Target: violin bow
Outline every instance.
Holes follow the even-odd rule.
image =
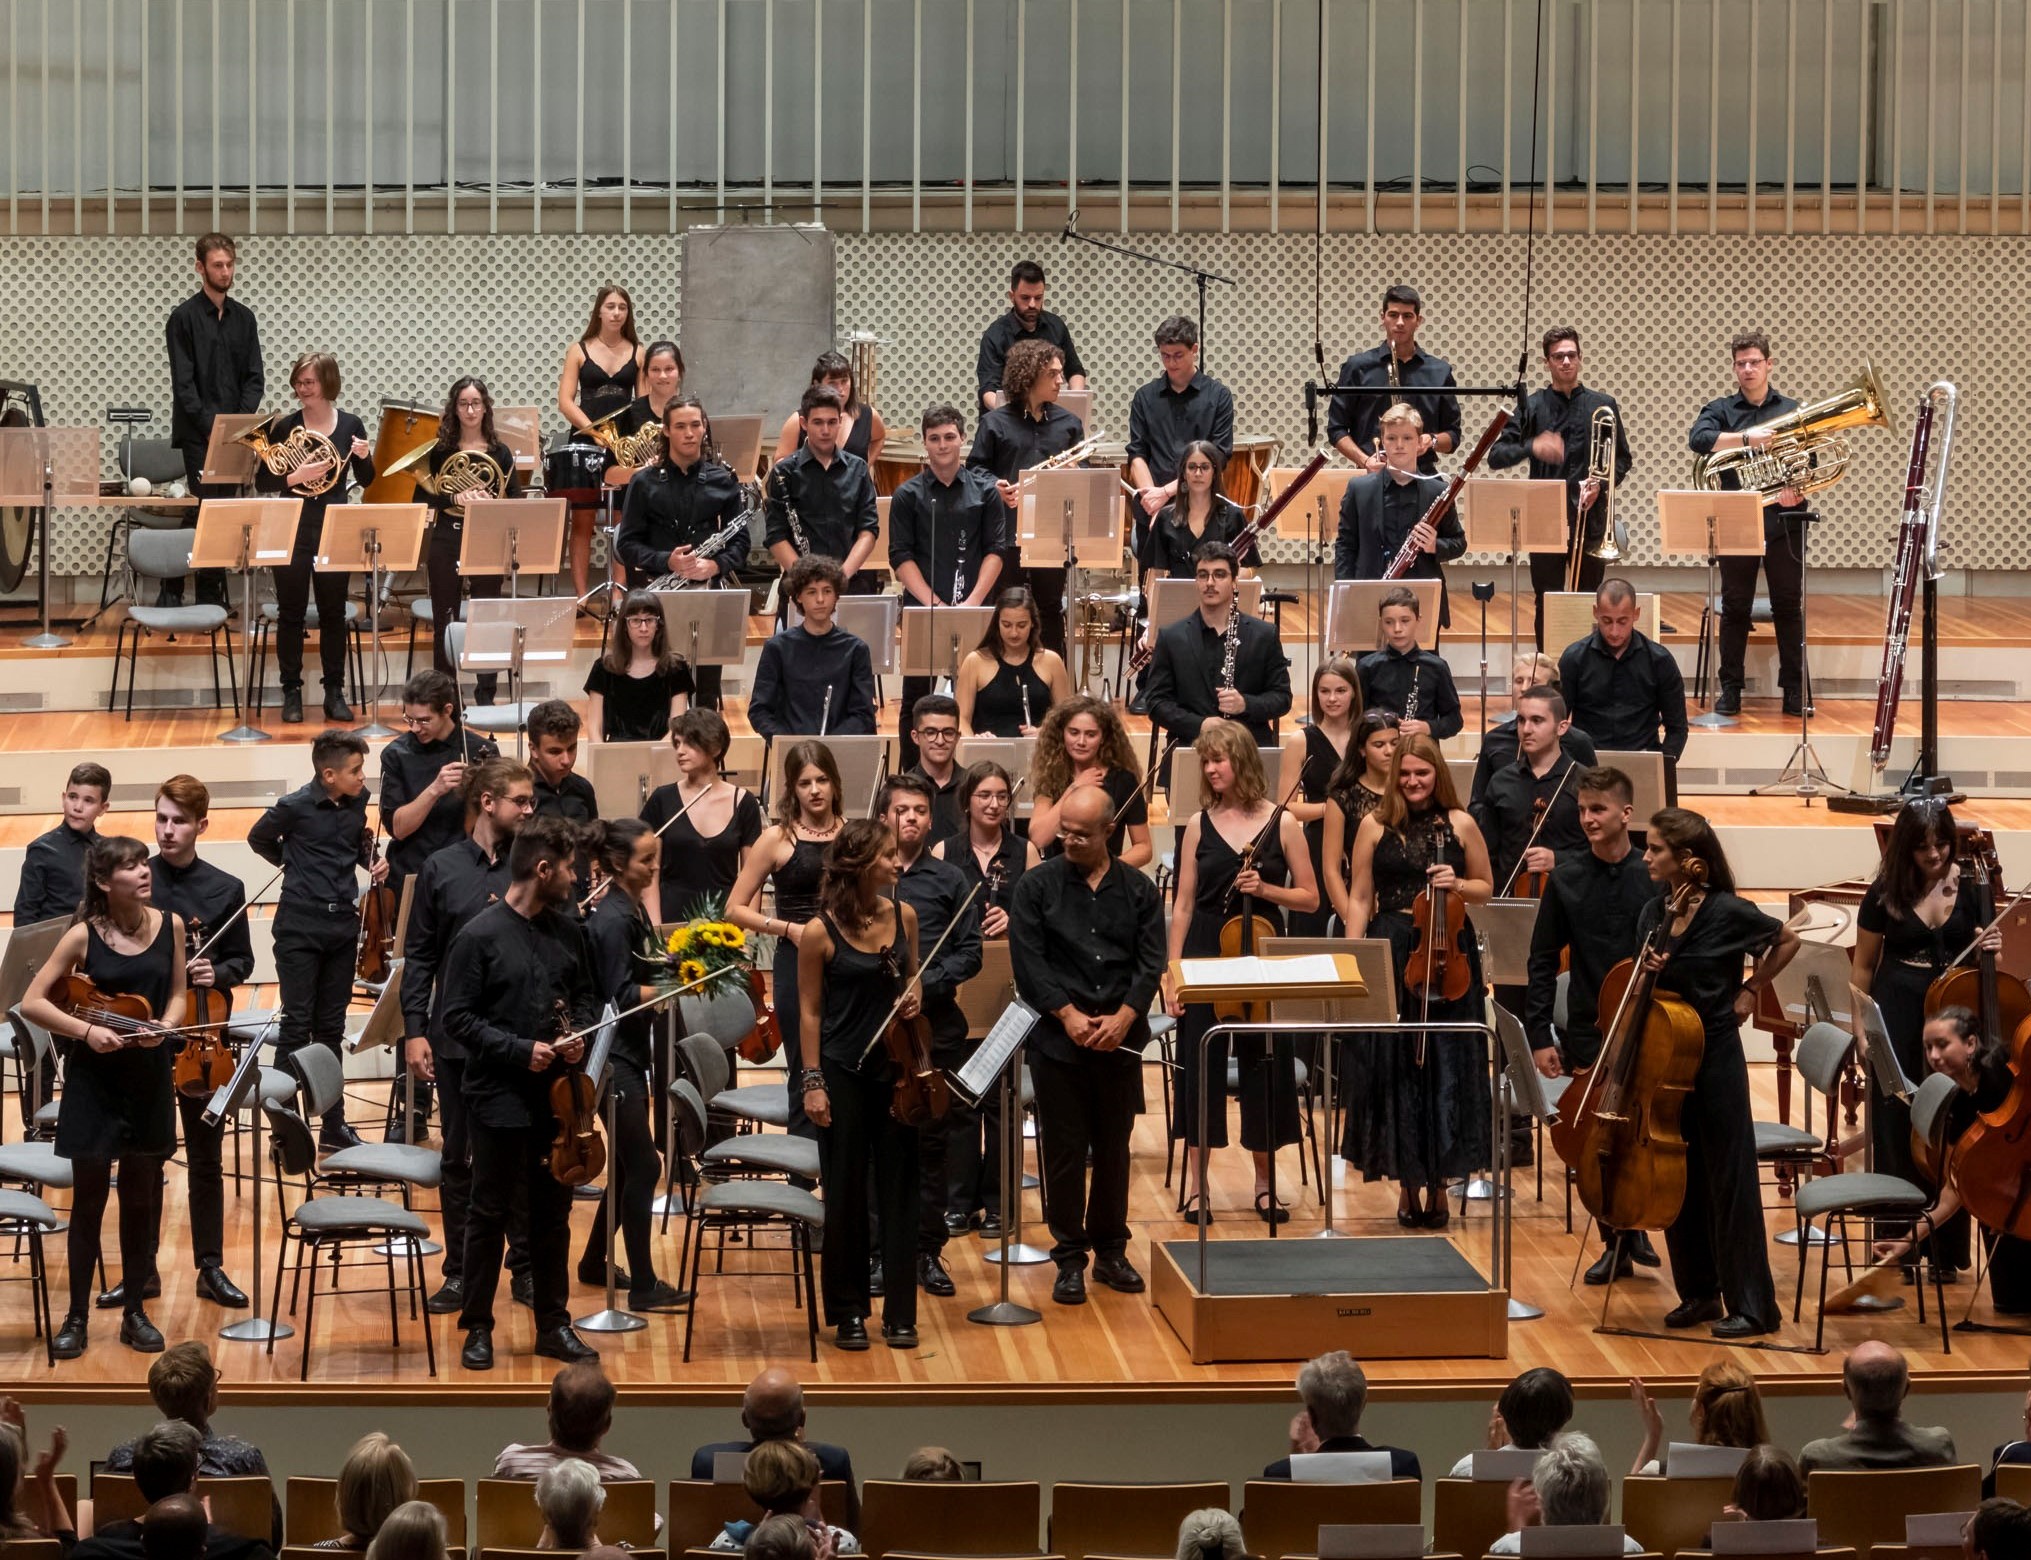
[[[963,921],[966,913],[983,886],[984,879],[976,881],[961,902],[930,952],[917,962],[911,974],[899,990],[894,1004],[877,1027],[863,1052],[858,1065],[864,1066],[892,1022],[912,988],[920,985],[924,969],[936,958],[946,942]],[[901,922],[898,910],[896,932],[900,942]],[[900,904],[899,898],[893,903]]]
[[[1578,766],[1568,757],[1566,770],[1548,801],[1544,812],[1537,820],[1516,863],[1504,884],[1499,897],[1507,898],[1511,888],[1522,871],[1523,856],[1535,847],[1536,841],[1565,787]]]
[[[1250,870],[1255,856],[1272,830],[1277,827],[1289,804],[1302,785],[1301,774],[1274,809],[1270,817],[1240,854],[1241,863],[1237,871],[1237,879],[1241,872]],[[1236,891],[1231,884],[1222,906],[1222,914],[1231,907]]]
[[[1125,799],[1110,817],[1107,832],[1111,835],[1128,806],[1150,789],[1165,761],[1169,759],[1183,740],[1182,736],[1172,735],[1167,741],[1148,771],[1129,798]]]
[[[1982,940],[1991,931],[1999,927],[2014,909],[2031,894],[2031,886],[2015,894],[1957,955],[1949,964],[1949,969],[1959,965],[1975,952]]]
[[[695,980],[661,990],[653,997],[634,1004],[615,1013],[611,1020],[602,1018],[588,1029],[571,1030],[561,1033],[549,1042],[554,1046],[584,1039],[608,1022],[616,1022],[640,1012],[661,1006],[679,996],[701,988],[725,977],[733,967],[729,966],[708,973]]]
[[[225,932],[236,922],[247,915],[253,903],[268,892],[283,875],[284,869],[279,868],[254,896],[243,898],[243,903],[236,911],[213,929],[186,963],[203,958]]]

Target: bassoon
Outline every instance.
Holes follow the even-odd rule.
[[[1509,422],[1510,413],[1506,408],[1498,412],[1463,465],[1450,479],[1446,488],[1420,518],[1418,526],[1430,525],[1435,532],[1442,519],[1452,511],[1467,480],[1472,476]],[[1421,554],[1410,536],[1406,538],[1382,575],[1383,580],[1397,580],[1407,576]]]
[[[1928,387],[1921,397],[1915,422],[1888,608],[1870,751],[1872,767],[1880,773],[1888,763],[1903,686],[1905,658],[1916,590],[1921,577],[1936,581],[1940,577],[1938,523],[1945,495],[1958,393],[1955,384],[1941,380]],[[1928,486],[1927,472],[1937,409],[1944,406],[1937,424],[1938,457]]]

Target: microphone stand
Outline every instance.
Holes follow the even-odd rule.
[[[1202,373],[1208,371],[1206,347],[1207,329],[1206,324],[1207,290],[1209,281],[1229,286],[1238,285],[1235,278],[1207,271],[1195,265],[1163,258],[1132,247],[1102,239],[1077,231],[1076,224],[1078,213],[1075,207],[1069,214],[1059,241],[1072,240],[1132,259],[1149,266],[1174,270],[1191,277],[1196,287],[1198,300],[1199,368]]]

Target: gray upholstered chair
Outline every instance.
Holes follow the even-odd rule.
[[[137,528],[128,531],[126,546],[130,604],[116,636],[113,683],[109,695],[109,711],[118,705],[121,656],[126,655],[128,684],[125,713],[131,721],[139,650],[143,638],[155,635],[205,634],[209,637],[215,708],[223,708],[226,700],[218,676],[221,652],[220,635],[224,635],[223,650],[235,717],[240,713],[229,611],[215,605],[143,606],[144,581],[184,580],[191,575],[190,557],[195,531]]]

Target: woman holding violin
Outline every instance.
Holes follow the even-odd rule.
[[[1299,819],[1316,880],[1321,884],[1321,902],[1314,911],[1294,914],[1290,922],[1294,935],[1324,936],[1334,908],[1325,892],[1324,845],[1327,815],[1335,809],[1330,795],[1333,779],[1347,762],[1360,705],[1360,684],[1353,659],[1343,655],[1323,659],[1312,678],[1308,707],[1310,721],[1287,736],[1283,746],[1282,773],[1300,778],[1300,794],[1290,802],[1290,811]]]
[[[1285,804],[1271,801],[1255,741],[1245,726],[1217,717],[1204,723],[1194,744],[1208,805],[1187,824],[1178,842],[1177,904],[1191,911],[1172,916],[1168,959],[1250,953],[1257,936],[1282,934],[1286,913],[1314,910],[1319,896],[1301,826]],[[1211,1045],[1200,1072],[1201,1040],[1218,1022],[1211,1004],[1183,1004],[1166,973],[1165,1009],[1177,1019],[1177,1091],[1172,1133],[1189,1145],[1179,1204],[1186,1222],[1202,1225],[1212,1222],[1206,1177],[1209,1150],[1227,1144],[1227,1042]],[[1271,1056],[1260,1038],[1241,1041],[1239,1087],[1242,1145],[1254,1158],[1254,1209],[1264,1223],[1281,1224],[1290,1218],[1286,1207],[1272,1202],[1269,1177],[1270,1155],[1300,1137],[1294,1056],[1289,1039],[1279,1039]],[[1200,1090],[1214,1093],[1204,1142],[1198,1141]]]
[[[1442,1021],[1480,1020],[1485,1010],[1478,950],[1466,910],[1494,893],[1486,846],[1472,818],[1460,804],[1444,759],[1431,736],[1419,732],[1397,742],[1389,787],[1378,806],[1356,827],[1350,853],[1345,924],[1349,938],[1386,937],[1392,948],[1400,1014]],[[1349,1048],[1347,1074],[1350,1108],[1341,1152],[1369,1180],[1399,1180],[1398,1223],[1405,1228],[1444,1228],[1450,1219],[1444,1185],[1489,1165],[1492,1151],[1486,1057],[1479,1039],[1454,1035],[1431,1036],[1410,1029]]]
[[[884,1279],[882,1337],[891,1348],[916,1348],[917,1263],[920,1187],[917,1126],[900,1118],[914,1109],[898,1086],[909,1081],[890,1052],[887,1030],[919,1017],[915,910],[893,896],[900,871],[898,843],[888,827],[871,819],[846,822],[824,854],[818,912],[796,935],[802,1069],[793,1088],[821,1139],[825,1214],[821,1278],[825,1318],[841,1350],[864,1351],[870,1346],[865,1320],[871,1313],[870,1273],[873,1248],[869,1184],[879,1209]]]
[[[1695,886],[1666,932],[1668,948],[1649,955],[1659,991],[1679,998],[1701,1018],[1705,1046],[1681,1113],[1686,1189],[1680,1213],[1664,1233],[1680,1302],[1663,1320],[1677,1330],[1712,1322],[1711,1335],[1727,1341],[1775,1332],[1780,1320],[1764,1235],[1747,1071],[1739,1027],[1753,1016],[1757,995],[1797,954],[1798,934],[1735,894],[1733,874],[1711,826],[1703,816],[1683,808],[1665,808],[1651,818],[1645,848],[1645,866],[1663,893],[1638,916],[1638,937],[1648,937],[1664,917],[1668,900],[1690,881]]]
[[[1391,787],[1395,752],[1400,734],[1401,718],[1392,710],[1368,709],[1355,722],[1342,760],[1328,782],[1326,807],[1322,818],[1321,887],[1331,909],[1344,928],[1349,916],[1349,861],[1352,843],[1361,822],[1378,809]]]
[[[55,1357],[69,1360],[85,1353],[93,1283],[100,1259],[102,1221],[117,1170],[119,1189],[119,1237],[124,1307],[119,1339],[137,1352],[160,1353],[165,1342],[142,1308],[155,1272],[162,1214],[163,1162],[176,1148],[172,1044],[185,1005],[184,928],[180,918],[152,907],[152,873],[147,848],[140,840],[102,835],[93,842],[86,863],[86,888],[76,919],[34,978],[19,1007],[24,1018],[60,1038],[76,1041],[66,1064],[55,1148],[71,1164],[74,1178],[67,1242],[70,1303],[52,1344]]]

